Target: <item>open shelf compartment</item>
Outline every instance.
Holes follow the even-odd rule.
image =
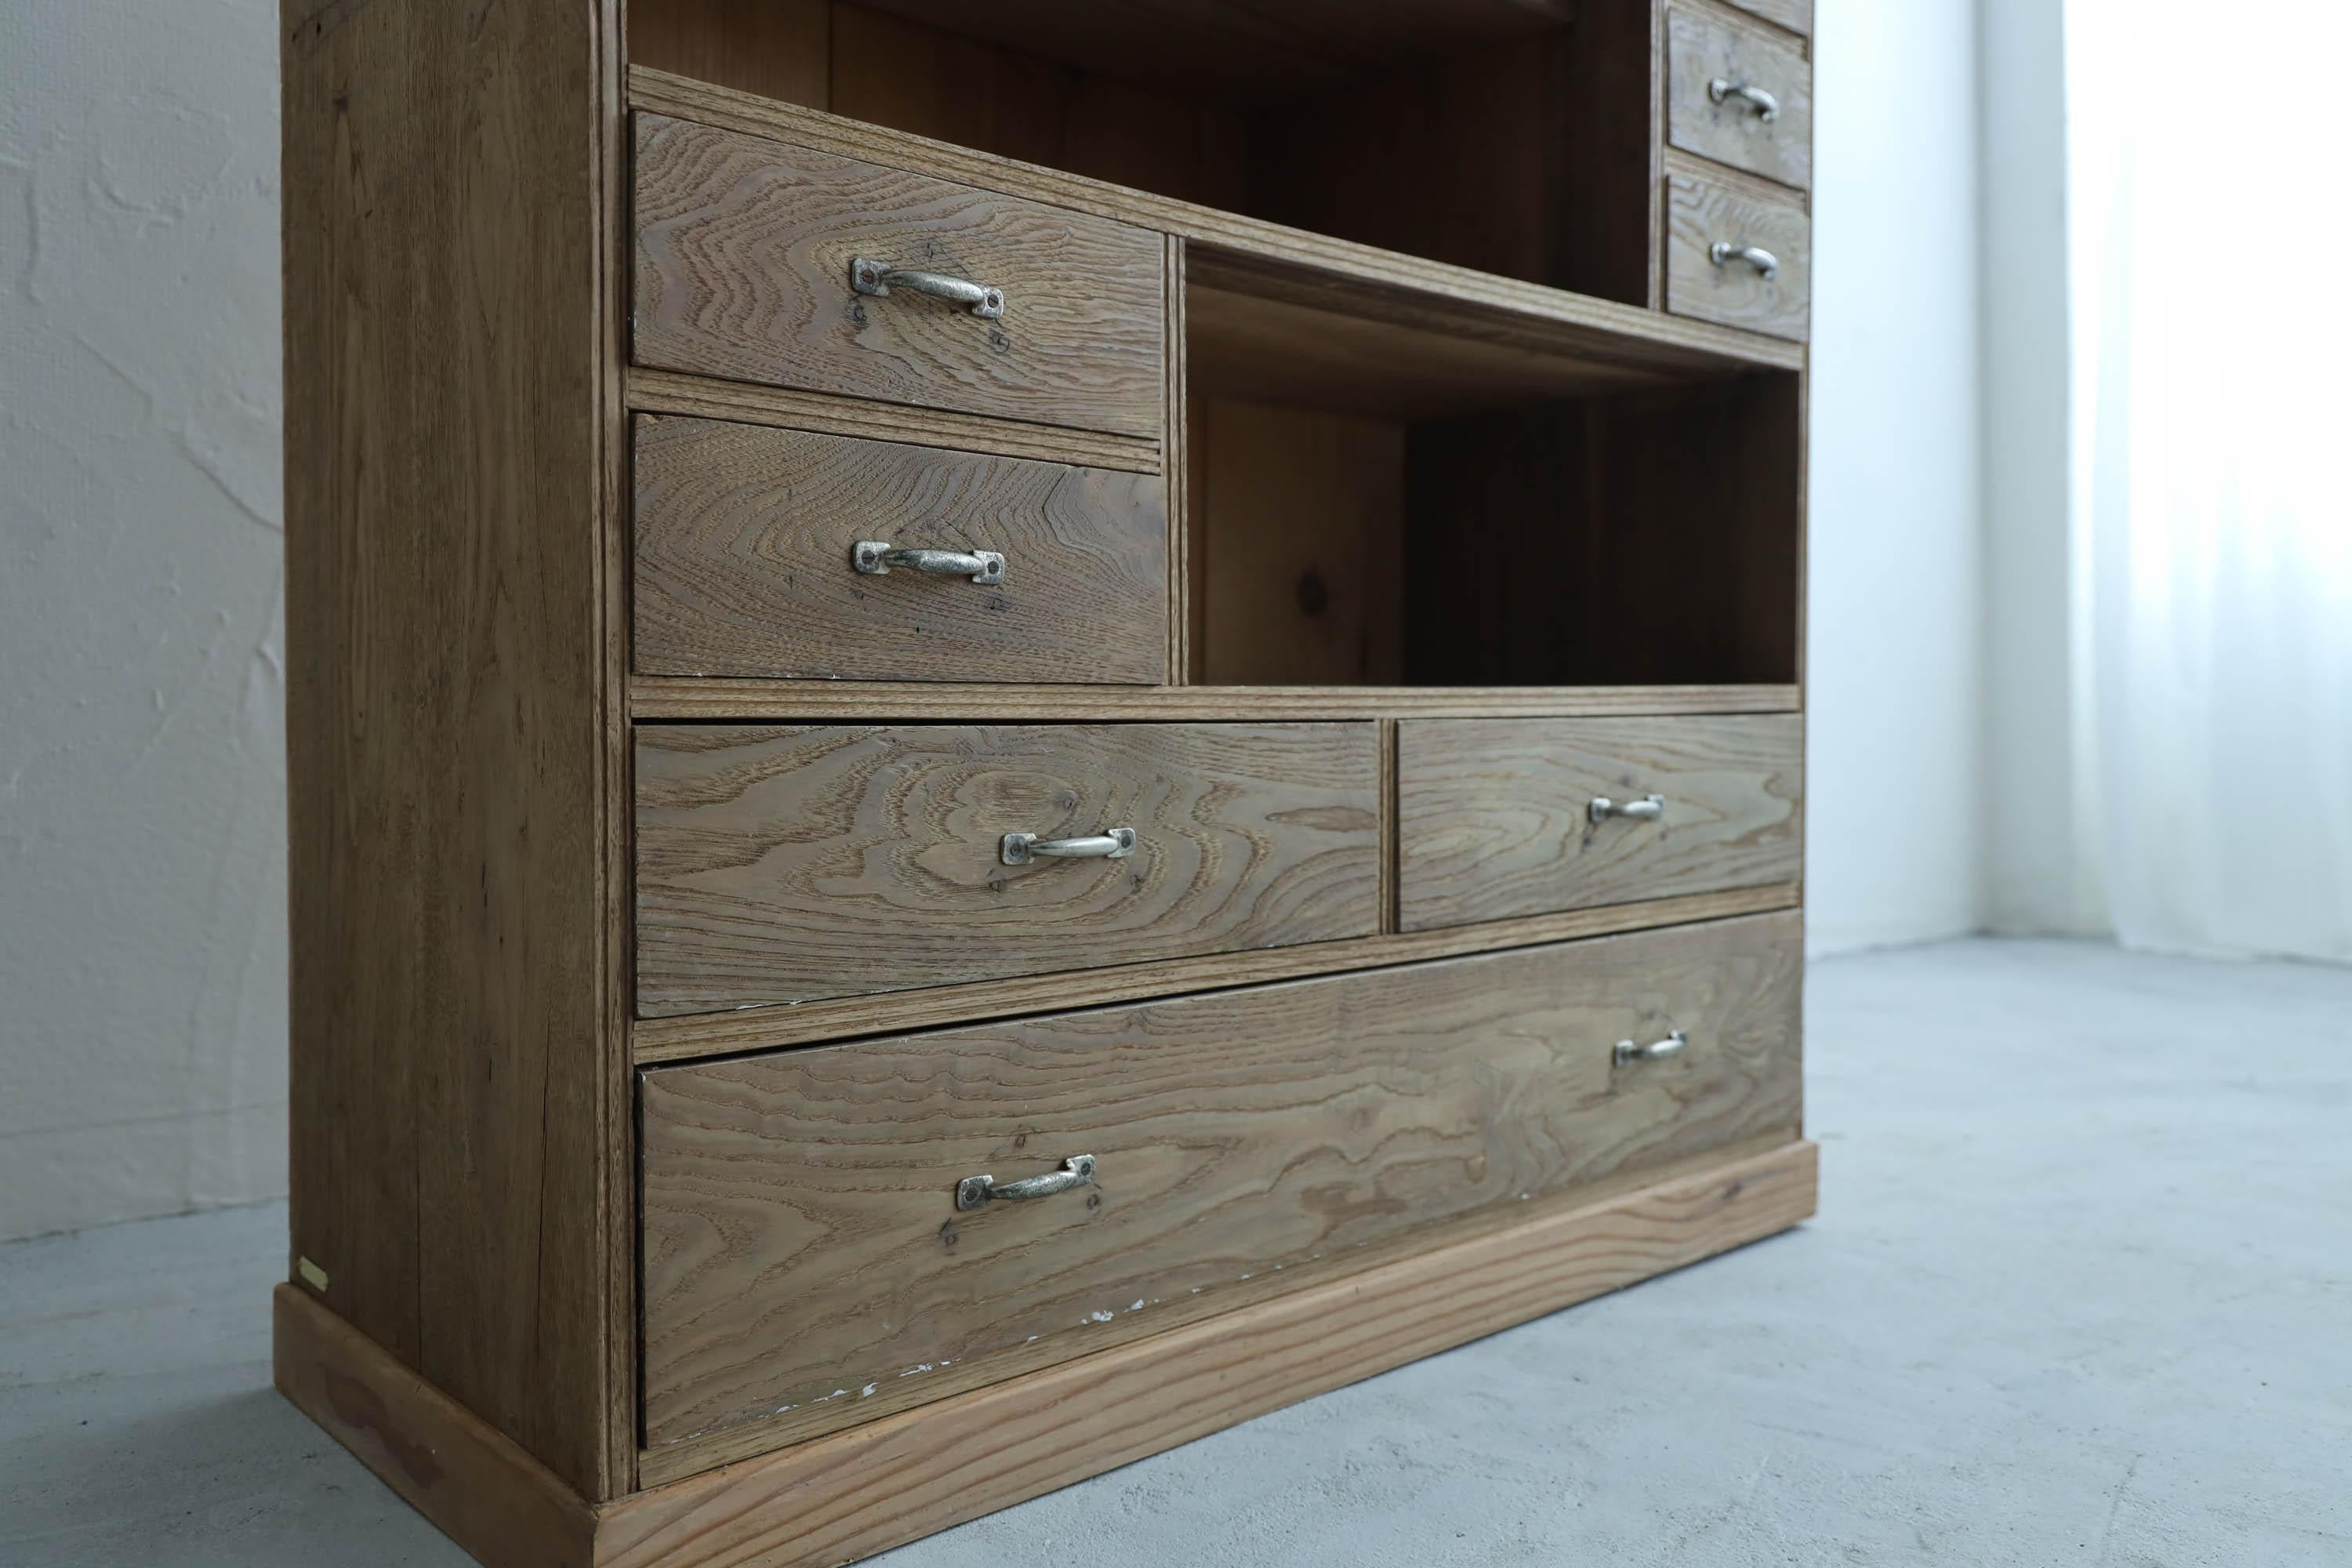
[[[1349,310],[1339,290],[1311,305],[1195,246],[1186,267],[1188,677],[1211,686],[1541,687],[1790,684],[1798,679],[1801,423],[1800,378],[1794,371],[1695,371],[1620,353],[1402,324],[1374,299]]]
[[[1654,304],[1657,224],[1651,21],[1647,5],[1563,0],[1301,0],[1278,5],[1237,5],[1215,0],[1017,0],[984,6],[920,0],[630,0],[632,63],[1053,169],[1421,258],[1633,305]]]

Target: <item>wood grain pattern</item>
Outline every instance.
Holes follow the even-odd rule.
[[[1167,236],[1167,375],[1165,405],[1166,510],[1169,523],[1167,681],[1180,685],[1192,679],[1192,582],[1189,493],[1195,471],[1191,463],[1190,397],[1186,392],[1191,363],[1188,341],[1188,308],[1183,240]]]
[[[1797,715],[1629,720],[1530,721],[1517,720],[1410,721],[1399,725],[1398,786],[1400,928],[1413,931],[1603,905],[1790,882],[1801,877],[1801,731]],[[1653,794],[1665,797],[1665,815],[1659,821],[1591,820],[1587,807],[1596,796],[1623,802]]]
[[[1776,916],[748,1059],[652,1071],[643,1085],[646,1438],[650,1448],[757,1422],[771,1444],[839,1427],[1223,1309],[1245,1284],[1432,1225],[1744,1139],[1795,1135],[1800,922]],[[1011,1182],[1085,1152],[1097,1157],[1094,1185],[1053,1198],[959,1215],[951,1200],[958,1179],[982,1171]],[[1686,1052],[1664,1062],[1613,1066],[1615,1041],[1688,1029]]]
[[[1659,352],[1658,345],[1570,321],[1478,308],[1469,301],[1423,290],[1420,278],[1436,265],[1401,255],[1380,282],[1338,270],[1321,259],[1201,241],[1194,245],[1187,275],[1192,287],[1290,309],[1289,322],[1268,310],[1252,318],[1322,363],[1345,355],[1354,360],[1403,406],[1415,377],[1452,386],[1465,383],[1474,366],[1485,366],[1511,385],[1570,394],[1624,386],[1684,384],[1765,367],[1702,366]],[[1411,364],[1384,371],[1367,358],[1383,346]],[[1323,346],[1313,340],[1318,328],[1348,335],[1348,342]],[[1468,272],[1488,279],[1490,294],[1507,293],[1506,279]],[[1746,342],[1759,346],[1774,340],[1738,332]],[[1526,401],[1527,393],[1516,391],[1501,401]]]
[[[1552,281],[1578,291],[1656,310],[1660,308],[1662,210],[1659,156],[1664,139],[1663,84],[1653,64],[1662,51],[1658,0],[1615,0],[1584,6],[1575,21],[1567,56],[1559,68],[1562,105],[1561,159],[1549,221],[1554,237]]]
[[[734,89],[819,108],[828,108],[832,0],[633,0],[626,12],[629,58]]]
[[[1591,57],[1583,43],[1586,6],[1575,25],[1484,47],[1444,46],[1400,67],[1324,85],[1301,83],[1278,99],[1255,105],[1245,121],[1250,172],[1244,211],[1286,225],[1495,274],[1549,284],[1585,284],[1593,258],[1564,250],[1554,223],[1568,176],[1595,161],[1596,151],[1574,141],[1575,94],[1617,85],[1579,68]],[[1637,245],[1642,192],[1629,186],[1635,207],[1614,214]],[[1632,104],[1612,100],[1610,110],[1639,123],[1639,97]],[[1646,94],[1646,58],[1637,89],[1629,76],[1615,80]]]
[[[639,417],[635,427],[635,667],[648,673],[918,680],[1163,683],[1169,675],[1168,531],[1164,488],[1157,478],[700,419]],[[900,569],[877,577],[853,568],[853,545],[866,539],[953,550],[992,550],[1007,557],[1003,582],[989,586]]]
[[[1407,679],[1434,686],[1480,685],[1507,672],[1519,679],[1674,689],[1675,682],[1786,682],[1796,676],[1797,457],[1802,439],[1792,376],[1780,374],[1526,408],[1410,428],[1404,574],[1412,586],[1403,658]],[[1465,531],[1474,530],[1479,549],[1465,549]]]
[[[1160,87],[1140,60],[1112,75],[1073,69],[1049,54],[1084,30],[1085,18],[1104,13],[1059,7],[1058,22],[1042,36],[1010,40],[998,13],[971,14],[961,30],[929,26],[868,5],[838,4],[830,58],[830,102],[811,104],[845,117],[1190,199],[1232,205],[1245,186],[1236,110],[1224,102]],[[1171,37],[1162,46],[1182,48]]]
[[[1452,417],[1532,402],[1662,384],[1666,379],[1653,370],[1555,352],[1550,346],[1474,337],[1215,287],[1213,264],[1192,279],[1189,289],[1194,395],[1306,405],[1323,411],[1398,419]]]
[[[1627,534],[1680,539],[1681,516],[1610,512],[1595,502],[1594,470],[1611,459],[1589,428],[1606,400],[1591,398],[1502,410],[1476,417],[1416,424],[1408,431],[1404,576],[1412,585],[1413,614],[1403,623],[1403,666],[1412,681],[1441,687],[1484,685],[1505,676],[1538,684],[1665,680],[1691,675],[1692,669],[1635,664],[1629,649],[1648,640],[1644,627],[1662,621],[1679,631],[1686,614],[1658,615],[1656,606],[1620,592],[1597,558],[1613,536]],[[1706,679],[1746,678],[1749,670],[1721,665],[1706,668]]]
[[[954,30],[926,26],[866,5],[837,4],[830,63],[833,113],[1042,163],[1064,163],[1067,157],[1079,84],[1072,72],[1037,49],[999,47],[1007,40],[971,36],[993,28],[994,19]],[[1163,106],[1171,121],[1177,119],[1177,103]]]
[[[1763,200],[1736,191],[1724,182],[1670,173],[1667,181],[1667,251],[1666,300],[1668,310],[1802,342],[1809,335],[1810,220],[1802,206]],[[1769,280],[1738,259],[1718,267],[1711,259],[1710,247],[1717,241],[1761,247],[1779,258],[1778,276]]]
[[[1384,938],[1400,931],[1397,876],[1398,863],[1398,763],[1399,722],[1391,718],[1378,721],[1381,794],[1380,815],[1381,832],[1380,860],[1381,881],[1380,899],[1381,933]]]
[[[642,112],[636,118],[635,355],[643,365],[982,415],[1158,437],[1162,425],[1164,263],[1160,237],[1137,227],[759,137]],[[856,256],[992,285],[1004,290],[1003,318],[994,321],[905,288],[878,299],[852,291],[848,267]]]
[[[1737,1149],[1659,1168],[1650,1183],[1508,1208],[1509,1225],[1460,1226],[1444,1244],[1387,1258],[1323,1282],[761,1458],[692,1474],[594,1508],[566,1502],[563,1487],[509,1440],[285,1286],[277,1299],[279,1388],[397,1492],[490,1568],[831,1568],[1142,1458],[1284,1405],[1787,1229],[1814,1212],[1817,1150],[1796,1142],[1754,1152]]]
[[[1219,721],[1245,709],[1254,719],[1348,719],[1390,717],[1491,716],[1560,717],[1634,714],[1795,711],[1801,705],[1799,688],[1790,683],[1412,688],[1404,687],[1202,686],[1139,689],[1031,686],[951,687],[914,683],[802,682],[639,676],[631,682],[632,714],[640,721],[856,719],[883,713],[904,719],[1101,721],[1151,719]]]
[[[1475,685],[1507,670],[1524,679],[1675,689],[1677,683],[1787,682],[1798,674],[1799,462],[1803,438],[1796,376],[1771,374],[1661,392],[1628,394],[1412,427],[1409,437],[1406,566],[1415,611],[1406,624],[1405,668],[1411,679],[1436,686]],[[1481,550],[1463,549],[1458,520],[1475,518]],[[1543,563],[1539,569],[1496,571],[1495,561]]]
[[[474,1558],[495,1568],[584,1568],[591,1562],[597,1521],[591,1505],[514,1443],[294,1286],[280,1283],[273,1292],[273,1382],[280,1393]]]
[[[1055,726],[671,727],[642,729],[638,747],[638,1011],[644,1016],[817,999],[1370,934],[1377,931],[1378,759],[1371,724]],[[999,841],[1009,831],[1083,837],[1130,826],[1139,837],[1131,857],[1002,865]]]
[[[606,1510],[599,1521],[603,1568],[817,1568],[860,1557],[1108,1470],[1295,1402],[1790,1228],[1814,1213],[1817,1154],[1811,1143],[1796,1142],[1589,1204],[1535,1210],[1522,1222],[847,1432],[667,1486]]]
[[[1727,5],[1801,35],[1809,35],[1813,28],[1813,0],[1724,0]]]
[[[1303,302],[1422,324],[1431,331],[1548,343],[1562,353],[1613,360],[1691,377],[1734,373],[1742,367],[1800,368],[1802,350],[1778,339],[1396,253],[914,135],[639,67],[629,72],[629,100],[638,108],[887,165],[910,168],[1032,200],[1161,230],[1188,239],[1188,268],[1200,268],[1214,255],[1228,263],[1219,286],[1232,288],[1243,271],[1265,279],[1265,289],[1286,286]]]
[[[1404,432],[1400,424],[1305,409],[1208,398],[1203,404],[1202,489],[1192,509],[1205,552],[1203,641],[1195,657],[1205,681],[1240,687],[1260,682],[1302,685],[1388,684],[1399,679]]]
[[[1202,683],[1202,650],[1205,646],[1207,624],[1207,543],[1200,514],[1207,479],[1205,455],[1207,416],[1205,402],[1188,383],[1184,406],[1182,505],[1171,508],[1171,517],[1180,520],[1180,531],[1183,540],[1185,573],[1186,656],[1181,679],[1188,684]],[[1191,262],[1188,253],[1188,291]],[[1187,368],[1192,366],[1188,349]]]
[[[953,0],[866,0],[877,10],[897,14],[945,34],[985,37],[1063,65],[1115,74],[1200,96],[1255,99],[1294,96],[1303,82],[1321,85],[1337,77],[1406,68],[1498,39],[1529,42],[1577,14],[1567,0],[1289,0],[1278,5],[1258,6],[1195,0],[1135,0],[1115,6],[1070,5],[1066,0],[1006,0],[982,15]]]
[[[1678,147],[1667,146],[1661,151],[1661,166],[1666,178],[1684,178],[1717,185],[1733,195],[1746,197],[1769,207],[1793,206],[1801,210],[1810,210],[1810,193],[1690,153]]]
[[[606,483],[617,424],[605,396],[618,219],[608,205],[618,144],[616,16],[609,0],[353,6],[292,0],[282,8],[292,1247],[326,1268],[334,1311],[591,1497],[625,1489],[626,1435],[612,1428],[614,1345],[628,1330],[626,1248],[613,1259],[609,1139],[626,1093],[625,1038],[609,1031],[608,932],[609,721],[623,694],[604,678],[621,629],[611,622]]]
[[[919,991],[635,1021],[635,1060],[645,1065],[826,1042],[859,1035],[986,1021],[1066,1007],[1105,1005],[1236,985],[1271,983],[1795,909],[1800,905],[1800,888],[1787,884],[1620,904],[1520,919],[1292,946],[932,987]]]
[[[622,306],[629,268],[627,122],[622,97],[626,66],[626,2],[614,0],[599,52],[597,104],[601,121],[599,193],[604,218],[595,266],[597,298],[604,304],[596,322],[601,440],[596,538],[601,559],[600,771],[599,1047],[610,1086],[599,1107],[598,1205],[606,1307],[603,1330],[602,1423],[606,1460],[597,1499],[629,1494],[641,1485],[637,1466],[637,1258],[641,1250],[635,1193],[636,1100],[627,1056],[634,1005],[632,723],[626,703],[630,652],[630,450],[626,394],[629,326]]]
[[[1670,5],[1666,12],[1668,37],[1667,104],[1671,144],[1688,152],[1800,189],[1811,184],[1811,96],[1810,65],[1800,49],[1758,28],[1729,24],[1684,5]],[[1715,79],[1748,84],[1772,93],[1780,107],[1769,123],[1740,100],[1713,102],[1708,88]]]
[[[1069,465],[1157,475],[1162,470],[1161,444],[1156,440],[926,409],[631,366],[626,373],[625,405],[635,411],[722,419],[952,449],[983,451]]]
[[[1597,519],[1647,519],[1646,527],[1597,527],[1588,539],[1572,616],[1584,637],[1577,665],[1594,679],[1796,680],[1801,659],[1803,416],[1800,375],[1770,374],[1657,394],[1633,395],[1592,405],[1586,438],[1595,457],[1591,505]]]
[[[1086,8],[1047,0],[1017,0],[982,14],[918,0],[833,7],[830,31],[810,26],[789,47],[828,66],[824,79],[795,80],[791,68],[712,58],[747,32],[735,0],[666,0],[635,58],[643,64],[758,92],[757,76],[781,79],[773,98],[943,142],[1458,265],[1643,304],[1657,224],[1642,220],[1655,199],[1649,4],[1404,3],[1181,7],[1155,3]],[[682,14],[699,35],[680,38]]]

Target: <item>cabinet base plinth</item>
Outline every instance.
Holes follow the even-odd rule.
[[[1150,1338],[602,1504],[582,1499],[523,1450],[289,1284],[276,1291],[276,1383],[284,1394],[488,1568],[831,1568],[1049,1491],[1300,1400],[1790,1228],[1814,1212],[1816,1147],[1801,1142],[1457,1240]]]

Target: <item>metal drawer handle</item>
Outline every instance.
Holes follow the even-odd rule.
[[[968,576],[975,584],[992,585],[1003,583],[1005,560],[1002,553],[986,551],[964,552],[928,548],[899,548],[885,541],[859,541],[853,546],[853,563],[858,574],[877,575],[887,574],[894,566],[930,574]]]
[[[1614,1047],[1614,1061],[1619,1066],[1665,1058],[1681,1053],[1689,1044],[1687,1032],[1678,1029],[1670,1032],[1664,1038],[1643,1044],[1628,1038],[1619,1041]]]
[[[982,1209],[995,1200],[1025,1201],[1045,1198],[1081,1186],[1092,1184],[1097,1158],[1089,1153],[1066,1158],[1058,1171],[999,1185],[992,1175],[983,1173],[962,1178],[956,1186],[955,1205],[959,1212]]]
[[[1645,821],[1662,820],[1666,804],[1663,796],[1654,794],[1641,799],[1620,803],[1603,795],[1591,798],[1589,807],[1590,820],[1597,824],[1617,817]]]
[[[1710,258],[1716,266],[1722,267],[1736,259],[1746,261],[1760,278],[1769,280],[1777,277],[1780,265],[1779,258],[1769,251],[1759,247],[1717,241],[1710,248]]]
[[[895,268],[869,258],[854,257],[850,265],[852,288],[858,294],[885,298],[898,286],[969,308],[972,315],[987,319],[1001,319],[1004,301],[1002,289],[947,275],[915,269]]]
[[[1118,858],[1129,857],[1137,844],[1137,834],[1129,827],[1114,827],[1096,836],[1045,839],[1028,833],[1008,833],[1001,840],[1002,862],[1010,866],[1026,865],[1038,857],[1060,858]]]
[[[1708,84],[1708,96],[1713,103],[1720,105],[1729,99],[1738,99],[1755,109],[1759,121],[1769,124],[1778,120],[1780,107],[1777,97],[1769,91],[1746,82],[1717,78]]]

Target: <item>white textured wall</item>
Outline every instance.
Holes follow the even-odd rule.
[[[1811,945],[1817,953],[1919,940],[1976,930],[1980,921],[1982,816],[1979,806],[1981,584],[1979,521],[1976,6],[1968,0],[1818,0],[1809,620],[1808,896]]]
[[[285,1034],[276,0],[0,0],[0,1237],[268,1195],[284,1185]]]
[[[2094,833],[2080,774],[2089,768],[2080,715],[2091,663],[2075,643],[2088,629],[2078,597],[2088,577],[2075,567],[2070,488],[2070,344],[2063,7],[2054,0],[1979,0],[1984,180],[1982,220],[1987,725],[1984,764],[1990,926],[2010,933],[2105,934],[2108,930],[2089,845]]]

